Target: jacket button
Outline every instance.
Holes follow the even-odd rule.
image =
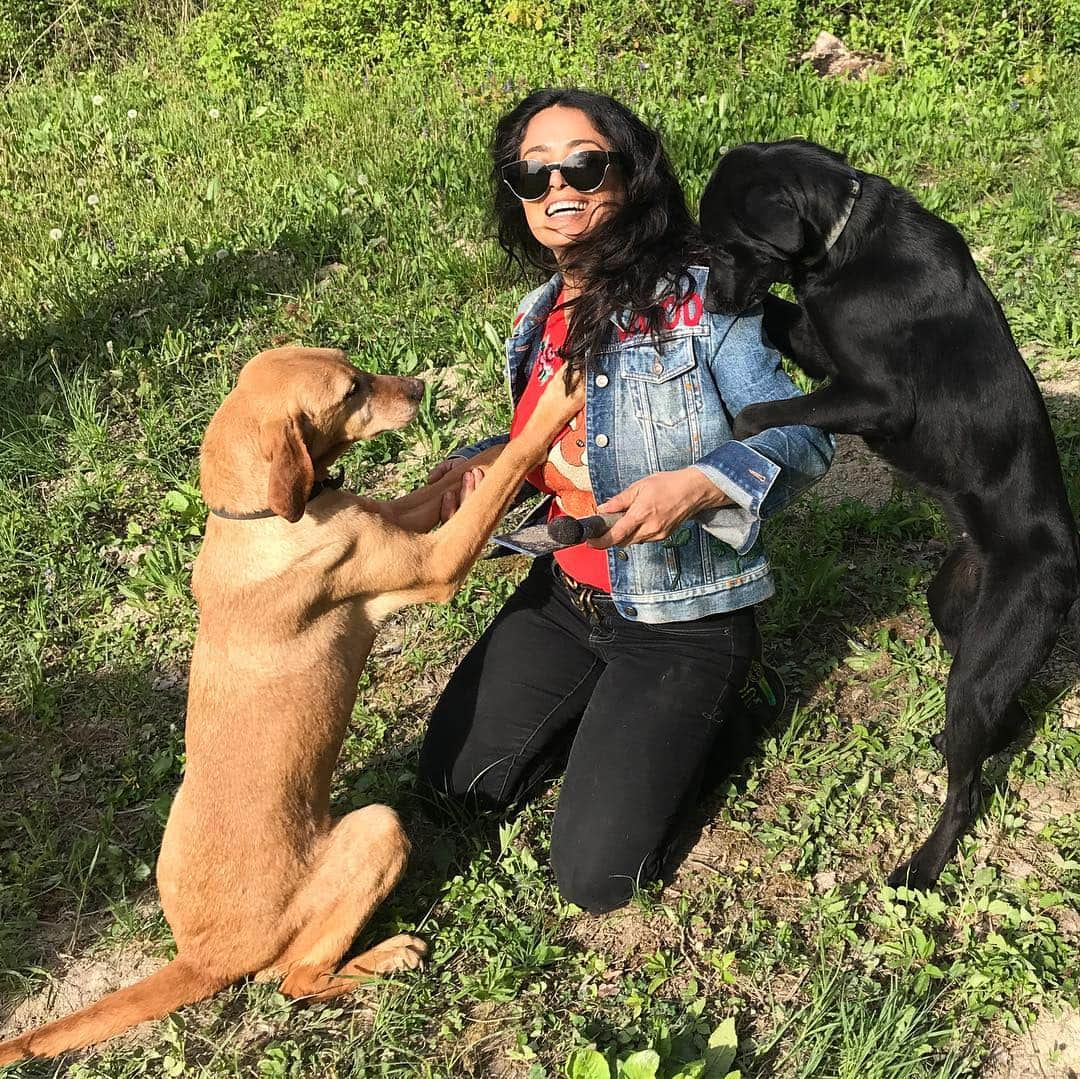
[[[606,374],[600,373],[595,377],[595,385],[600,388],[603,388],[607,386],[609,382],[609,378]]]
[[[628,606],[623,608],[624,614],[629,617],[635,617],[637,613],[636,608],[632,606]]]
[[[627,561],[629,558],[628,552],[620,548],[616,549],[616,558],[622,561]]]
[[[607,446],[609,441],[608,436],[602,433],[595,435],[595,443],[597,446],[602,448]]]
[[[657,360],[652,367],[652,372],[657,375],[661,374],[664,370],[664,365],[661,361]]]

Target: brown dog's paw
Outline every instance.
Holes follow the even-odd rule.
[[[422,968],[428,949],[426,943],[419,938],[408,934],[399,934],[381,943],[360,956],[358,960],[366,969],[378,974],[388,974],[402,971]]]

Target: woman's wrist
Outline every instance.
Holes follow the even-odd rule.
[[[707,509],[715,509],[727,505],[733,504],[732,499],[700,469],[692,466],[688,467],[682,470],[690,491],[692,509],[688,516],[692,516]]]

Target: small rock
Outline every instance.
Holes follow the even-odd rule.
[[[152,690],[156,692],[172,692],[185,689],[187,681],[184,675],[179,672],[167,672],[154,679],[151,685]]]
[[[317,291],[323,289],[335,277],[347,272],[348,266],[339,262],[331,262],[320,267],[315,273],[315,282]]]
[[[835,872],[829,871],[818,872],[812,877],[815,891],[821,894],[830,890],[836,886],[837,882],[837,877]]]
[[[801,59],[809,61],[817,73],[823,77],[841,76],[865,81],[870,72],[884,71],[887,65],[878,57],[850,49],[838,38],[826,31],[821,31],[809,50],[802,55]]]
[[[1005,871],[1007,875],[1016,879],[1025,879],[1035,873],[1035,867],[1023,859],[1018,857],[1010,860],[1005,867]]]

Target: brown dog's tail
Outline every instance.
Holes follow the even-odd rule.
[[[235,980],[206,972],[181,955],[144,979],[120,990],[73,1014],[0,1043],[0,1066],[31,1057],[51,1057],[66,1051],[85,1047],[116,1035],[144,1021],[163,1017],[182,1005],[194,1003],[210,996]]]

